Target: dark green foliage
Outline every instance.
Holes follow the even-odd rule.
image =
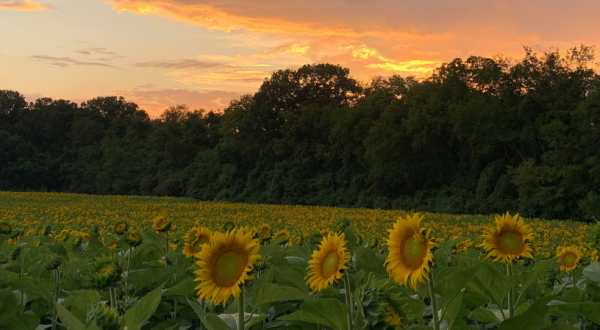
[[[350,77],[349,70],[336,65],[318,64],[274,72],[255,93],[233,101],[222,113],[192,110],[183,105],[168,108],[158,119],[152,119],[135,104],[118,97],[98,97],[78,105],[68,101],[43,98],[28,104],[19,92],[0,90],[0,190],[58,191],[103,194],[187,196],[202,200],[407,209],[421,211],[464,213],[520,212],[524,216],[590,220],[600,215],[600,81],[589,64],[593,63],[593,49],[582,45],[562,55],[556,50],[537,55],[527,48],[521,61],[473,56],[465,60],[456,59],[437,68],[430,77],[420,80],[410,77],[375,78],[365,85]]]

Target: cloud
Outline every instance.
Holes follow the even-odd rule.
[[[173,60],[169,61],[165,60],[159,60],[139,63],[135,63],[134,66],[139,67],[148,67],[168,69],[205,69],[218,67],[222,67],[224,65],[220,63],[205,62],[193,59],[182,59],[178,60]]]
[[[118,54],[112,51],[108,51],[106,48],[98,47],[88,47],[87,49],[75,51],[78,53],[85,55],[99,54],[104,55],[118,55]]]
[[[208,110],[220,110],[226,108],[231,100],[240,97],[239,93],[227,91],[217,90],[200,91],[185,89],[146,89],[147,87],[156,87],[152,85],[144,85],[132,90],[126,89],[113,89],[113,93],[117,95],[123,96],[129,100],[134,102],[149,113],[153,117],[157,117],[168,107],[180,104],[185,104],[194,109],[200,108]]]
[[[50,4],[46,4],[28,0],[0,0],[0,10],[5,9],[9,10],[26,11],[36,11],[54,9],[55,7]]]
[[[44,55],[34,55],[29,57],[42,62],[44,62],[53,66],[64,67],[68,67],[72,65],[83,66],[97,66],[104,67],[117,68],[115,67],[104,63],[94,62],[89,62],[76,60],[69,57],[56,57]]]
[[[198,72],[180,71],[171,72],[167,75],[174,77],[178,81],[185,84],[197,84],[210,85],[234,83],[243,84],[251,83],[253,85],[262,82],[266,77],[270,77],[271,73],[261,70],[245,70],[230,70],[196,73]]]

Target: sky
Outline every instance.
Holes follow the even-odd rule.
[[[264,0],[243,1],[165,0],[0,0],[0,89],[19,90],[29,102],[41,97],[63,98],[79,103],[94,97],[116,95],[136,103],[154,118],[171,105],[185,104],[194,109],[221,110],[243,94],[256,92],[264,79],[279,69],[295,69],[305,64],[330,63],[349,68],[351,76],[364,82],[375,76],[399,75],[425,77],[442,63],[471,56],[505,56],[519,59],[524,55],[523,47],[527,46],[539,53],[555,49],[563,51],[579,45],[600,46],[600,0],[454,0],[405,1],[401,0],[306,0],[298,1]]]

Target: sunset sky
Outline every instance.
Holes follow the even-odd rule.
[[[30,102],[39,97],[65,98],[78,103],[97,96],[120,95],[138,104],[155,118],[168,106],[185,103],[192,108],[222,109],[241,94],[256,92],[262,81],[274,71],[314,63],[332,63],[348,67],[353,77],[365,81],[376,75],[387,76],[394,74],[424,76],[441,63],[474,55],[486,56],[503,55],[521,59],[525,45],[538,52],[554,48],[563,50],[582,44],[600,46],[600,0],[481,1],[322,0],[287,1],[263,0],[246,1],[160,0],[0,0],[0,88],[20,91]]]

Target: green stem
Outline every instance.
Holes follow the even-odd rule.
[[[509,314],[509,318],[512,318],[514,315],[514,308],[513,303],[514,305],[513,298],[513,289],[511,288],[508,293],[508,302]],[[512,265],[513,264],[507,263],[507,275],[511,277],[513,276],[513,272]]]
[[[52,330],[56,329],[57,316],[57,312],[56,305],[57,303],[60,290],[60,272],[58,267],[54,272],[55,274],[56,286],[54,294],[53,316],[52,325]]]
[[[351,293],[350,284],[348,274],[345,274],[344,279],[345,293],[346,303],[349,307],[351,311],[347,314],[348,330],[352,330],[353,310],[353,303]]]
[[[165,260],[164,264],[166,268],[168,263],[168,258],[169,240],[169,233],[170,232],[166,231],[166,241],[165,256]]]
[[[433,291],[433,274],[431,274],[431,279],[432,280],[428,281],[428,286],[431,302],[433,319],[434,323],[434,330],[439,330],[439,323],[437,305],[435,294]]]
[[[127,268],[125,278],[124,284],[125,286],[125,296],[128,296],[128,291],[129,293],[128,286],[128,279],[130,271],[131,256],[133,248],[131,245],[130,248],[128,252],[127,264]]]
[[[241,285],[241,292],[240,296],[238,300],[238,330],[244,330],[244,320],[245,316],[244,309],[245,311],[244,298],[244,285]]]

